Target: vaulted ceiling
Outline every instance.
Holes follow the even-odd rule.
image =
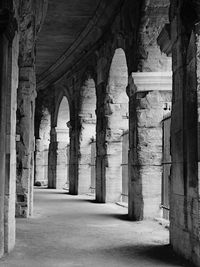
[[[114,11],[116,3],[120,0],[53,0],[49,0],[47,13],[41,30],[39,33],[36,48],[36,69],[38,85],[39,89],[43,89],[63,75],[66,70],[77,60],[84,48],[97,40],[102,34],[102,29],[110,18],[110,12]]]

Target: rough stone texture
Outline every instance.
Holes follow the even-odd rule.
[[[171,59],[161,52],[157,44],[157,39],[163,27],[168,21],[168,12],[170,11],[171,32],[168,36],[171,40],[172,51],[173,69],[173,101],[171,138],[172,168],[170,230],[170,238],[174,249],[200,265],[199,232],[199,114],[199,32],[200,6],[197,0],[171,0],[171,9],[168,0],[158,1],[159,0],[138,1],[128,0],[124,1],[102,1],[90,22],[85,29],[73,43],[58,60],[38,78],[38,88],[44,93],[38,92],[43,101],[38,101],[35,128],[36,139],[39,139],[39,125],[41,125],[42,108],[47,107],[51,117],[51,127],[48,161],[49,187],[62,187],[68,178],[66,164],[69,165],[69,193],[76,194],[89,191],[91,184],[96,187],[96,202],[118,201],[123,191],[122,174],[122,133],[129,128],[129,219],[141,220],[145,217],[154,217],[160,215],[159,205],[161,201],[162,153],[162,138],[161,123],[164,113],[171,100],[169,90],[171,86],[166,77],[171,69]],[[0,255],[11,249],[14,243],[14,221],[15,159],[15,96],[18,79],[17,59],[18,55],[18,37],[14,37],[14,16],[18,19],[19,39],[19,80],[17,112],[17,215],[25,217],[32,214],[32,199],[34,164],[34,121],[36,89],[35,68],[35,42],[42,23],[47,1],[19,0],[10,5],[11,1],[2,1],[0,5],[1,78],[0,83],[0,137],[0,177],[1,181],[0,194]],[[70,142],[69,163],[66,150],[68,146],[67,133],[57,123],[60,104],[64,95],[68,99],[70,115],[65,121],[69,128]],[[91,159],[91,138],[95,136],[95,122],[96,124],[96,172],[94,176],[94,163]],[[37,141],[36,160],[44,159],[44,141]],[[40,173],[35,174],[45,180],[44,172]],[[50,66],[48,61],[43,66]],[[59,136],[62,131],[64,137]],[[62,48],[66,43],[61,43]],[[88,75],[93,81],[88,80]],[[14,8],[14,12],[8,12]],[[71,23],[69,28],[73,30]],[[41,162],[44,168],[45,163]]]
[[[0,7],[0,45],[1,49],[0,54],[0,67],[1,71],[0,78],[0,134],[1,138],[0,145],[0,216],[0,258],[5,252],[9,252],[14,247],[15,241],[15,186],[16,180],[15,139],[16,117],[16,95],[18,83],[18,68],[17,64],[18,60],[19,45],[19,40],[17,30],[17,11],[12,1],[6,2],[2,0]]]
[[[199,173],[198,160],[199,162],[198,149],[199,138],[198,131],[198,126],[199,116],[198,112],[199,99],[198,95],[199,89],[199,26],[193,27],[199,16],[199,4],[195,1],[180,1],[178,4],[177,1],[171,1],[171,11],[170,13],[171,27],[172,57],[173,61],[173,100],[172,113],[171,136],[172,172],[171,182],[170,215],[170,238],[173,248],[179,253],[192,260],[199,266],[200,262],[199,233]]]
[[[46,5],[44,5],[42,9],[39,8],[42,4],[37,1],[37,3],[30,0],[26,1],[22,0],[20,1],[19,16],[20,44],[19,47],[19,83],[17,100],[17,135],[19,135],[19,140],[17,143],[17,194],[16,215],[22,217],[26,217],[32,215],[33,209],[33,194],[34,172],[34,151],[35,147],[34,136],[34,126],[35,106],[36,88],[35,65],[35,47],[36,35],[41,25],[43,16],[45,16]],[[36,22],[36,17],[39,20]],[[41,16],[37,13],[43,14]]]
[[[17,208],[16,212],[17,216],[27,217],[31,215],[33,210],[33,190],[34,176],[33,178],[34,170],[34,151],[35,147],[34,138],[34,115],[35,105],[34,107],[36,93],[35,88],[35,74],[34,67],[20,67],[20,71],[18,93],[18,98],[17,121],[17,133],[20,137],[20,141],[17,142]]]
[[[122,137],[123,131],[128,129],[128,97],[126,94],[126,87],[128,83],[127,63],[123,49],[117,49],[114,54],[110,68],[108,82],[106,88],[106,92],[103,92],[100,99],[97,98],[98,103],[103,100],[102,112],[97,105],[97,109],[97,118],[100,114],[103,128],[99,131],[97,127],[97,136],[98,134],[97,143],[97,181],[96,186],[97,201],[116,202],[121,199],[122,187]],[[105,172],[105,177],[102,176],[102,159],[106,167]],[[105,131],[105,135],[103,135],[103,131]],[[100,137],[103,140],[99,140]],[[104,112],[104,114],[100,113]]]
[[[166,56],[165,54],[161,52],[158,46],[157,41],[159,34],[164,26],[169,20],[168,16],[169,8],[170,1],[168,0],[159,1],[153,0],[145,0],[143,4],[142,12],[141,17],[141,22],[139,32],[140,39],[139,40],[139,56],[140,54],[138,69],[143,72],[152,72],[161,71],[163,72],[171,70],[171,58]]]
[[[96,107],[96,92],[95,83],[93,79],[88,79],[85,83],[81,90],[81,97],[80,101],[82,102],[81,106],[81,110],[79,115],[81,119],[81,124],[80,147],[80,151],[79,172],[79,186],[78,193],[87,193],[91,191],[91,141],[96,138],[96,117],[95,113]]]
[[[5,224],[5,252],[9,252],[13,249],[15,242],[15,213],[16,191],[16,140],[15,136],[16,132],[16,111],[17,107],[16,103],[17,97],[18,75],[18,64],[19,42],[19,37],[16,33],[12,46],[12,62],[11,85],[11,90],[7,92],[7,101],[6,106],[7,104],[6,118],[7,122],[6,129],[6,179],[5,202],[5,216],[4,220]]]
[[[129,168],[129,215],[131,219],[135,219],[152,218],[160,216],[161,192],[162,170],[162,126],[161,124],[165,111],[166,104],[171,103],[171,91],[172,82],[170,74],[166,75],[161,73],[152,73],[151,75],[143,73],[139,74],[136,73],[132,75],[135,82],[131,91],[134,93],[134,97],[130,104],[131,112],[129,117],[133,116],[134,120],[130,126],[131,131],[130,136]],[[154,88],[154,91],[148,91],[150,87]],[[145,82],[147,77],[148,83]]]

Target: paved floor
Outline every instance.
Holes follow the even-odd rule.
[[[9,255],[0,260],[0,266],[17,267],[73,267],[77,266],[88,267],[118,267],[133,266],[137,267],[174,266],[189,266],[189,264],[181,262],[174,254],[168,245],[168,231],[157,223],[149,221],[141,222],[131,222],[127,220],[127,209],[113,204],[97,204],[88,196],[71,196],[62,191],[39,189],[35,191],[35,206],[34,217],[30,219],[17,219],[17,244],[13,252]]]

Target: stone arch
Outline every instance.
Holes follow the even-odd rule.
[[[128,97],[126,93],[126,88],[128,84],[128,71],[126,57],[124,50],[122,48],[118,48],[114,51],[114,55],[110,61],[110,68],[107,77],[107,84],[101,84],[103,92],[99,96],[98,92],[98,116],[97,135],[98,139],[97,146],[97,186],[96,195],[97,201],[104,202],[115,202],[121,200],[122,192],[122,136],[124,132],[128,130]],[[100,100],[104,106],[104,110],[102,114]],[[101,91],[99,87],[97,91]],[[103,95],[103,102],[101,95]]]
[[[60,105],[64,97],[66,97],[66,98],[68,102],[69,109],[69,113],[71,116],[71,103],[70,99],[71,101],[70,93],[68,89],[62,86],[58,86],[58,89],[60,89],[59,93],[56,97],[55,109],[53,114],[52,123],[52,124],[55,128],[57,125],[58,116]]]
[[[68,123],[70,119],[70,107],[68,99],[65,93],[61,91],[56,98],[55,108],[54,110],[53,117],[51,123],[51,129],[49,149],[48,164],[48,187],[51,188],[61,189],[67,186],[68,188],[68,178],[69,156],[69,130]]]
[[[87,71],[83,77],[83,81],[80,92],[80,110],[79,115],[81,127],[80,132],[79,147],[80,145],[79,162],[79,193],[86,193],[94,191],[95,183],[95,162],[94,158],[96,153],[96,145],[95,141],[96,137],[96,113],[95,115],[96,107],[96,87],[95,80],[91,77],[94,77],[90,71]],[[91,157],[91,153],[93,154]]]
[[[37,139],[36,140],[35,163],[35,185],[38,186],[47,186],[48,184],[48,155],[50,139],[51,120],[51,116],[47,108],[43,108],[42,112],[42,116],[40,122],[39,131],[39,135]]]
[[[129,115],[128,106],[129,101],[128,97],[126,93],[126,88],[128,84],[128,70],[126,56],[125,51],[121,48],[117,48],[114,53],[110,67],[107,89],[109,98],[111,97],[110,101],[110,105],[109,125],[110,135],[107,141],[108,146],[109,150],[107,151],[108,159],[109,164],[106,176],[106,187],[110,188],[108,200],[115,201],[128,200],[128,169],[127,171],[128,163],[128,147],[129,143],[127,138],[128,130],[128,119]],[[116,175],[118,172],[118,177],[116,180]],[[123,153],[121,152],[123,147]],[[122,170],[123,172],[123,178],[122,175]],[[125,135],[127,137],[124,139]],[[122,146],[122,141],[124,143]]]

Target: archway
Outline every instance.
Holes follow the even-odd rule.
[[[95,189],[95,168],[96,146],[96,116],[95,112],[96,108],[96,95],[95,82],[90,76],[85,82],[81,89],[81,107],[79,116],[81,121],[80,147],[79,175],[79,193],[89,193],[87,192],[93,193]]]
[[[126,57],[123,49],[120,48],[115,51],[111,64],[109,75],[107,88],[106,93],[106,114],[107,126],[105,140],[105,144],[107,152],[106,159],[105,180],[102,185],[103,189],[97,191],[97,199],[101,198],[105,202],[117,202],[122,200],[122,194],[126,195],[128,190],[128,173],[124,171],[127,166],[126,153],[128,154],[128,140],[124,138],[124,147],[126,147],[126,151],[127,152],[123,153],[124,158],[122,158],[122,144],[123,136],[128,129],[128,105],[129,101],[126,93],[126,89],[128,82],[128,75]],[[122,175],[122,165],[123,167],[123,178]],[[103,194],[104,196],[99,197],[100,194]]]
[[[110,196],[108,196],[111,200],[118,201],[128,201],[128,148],[129,144],[128,135],[128,105],[129,101],[128,97],[126,93],[126,88],[128,84],[128,72],[126,58],[124,50],[120,48],[115,51],[112,61],[110,69],[108,85],[109,89],[109,93],[111,94],[113,101],[111,107],[112,113],[110,117],[110,127],[112,139],[110,141],[108,153],[109,163],[109,168],[107,172],[106,182],[106,186],[107,190],[111,188]]]
[[[48,165],[48,188],[54,188],[59,189],[68,188],[68,182],[69,176],[68,178],[69,154],[69,130],[67,124],[70,117],[69,106],[67,98],[64,96],[61,101],[59,105],[58,113],[56,114],[57,118],[57,127],[52,127],[51,129],[49,150]]]
[[[69,107],[68,101],[66,97],[63,97],[63,98],[60,104],[57,120],[57,125],[56,129],[57,137],[57,179],[56,188],[68,188],[69,180],[68,174],[69,156],[69,129],[67,125],[68,121],[70,120]]]
[[[48,109],[44,109],[42,113],[42,116],[39,129],[39,137],[36,141],[35,165],[35,185],[38,186],[48,186],[48,154],[50,139],[50,128],[51,118]]]

